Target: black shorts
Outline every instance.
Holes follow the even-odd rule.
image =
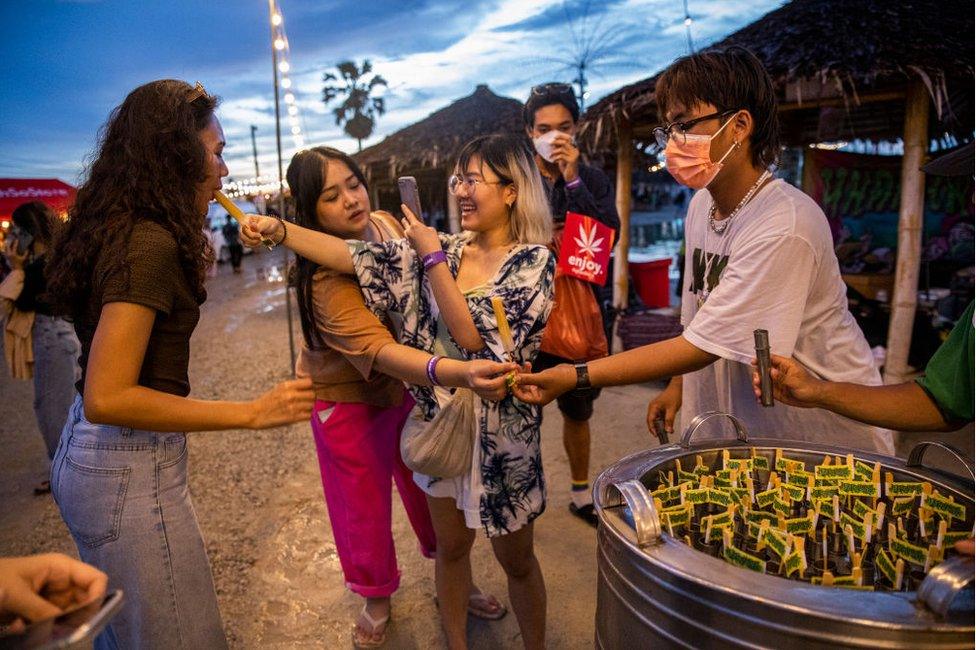
[[[567,392],[557,398],[557,405],[563,415],[573,420],[582,421],[588,421],[593,413],[593,403],[600,394],[601,388],[591,388],[589,389],[575,389]],[[564,363],[572,364],[577,362],[539,351],[532,365],[533,372],[540,372]]]

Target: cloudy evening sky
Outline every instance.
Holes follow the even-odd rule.
[[[219,112],[228,141],[226,159],[233,178],[253,177],[249,125],[257,125],[259,157],[263,175],[275,168],[274,122],[268,6],[264,0],[40,0],[25,2],[0,2],[3,98],[0,125],[0,177],[57,177],[76,185],[104,120],[130,89],[149,80],[171,77],[200,82],[223,99]],[[478,83],[487,83],[495,93],[524,100],[532,85],[549,80],[571,81],[573,74],[550,59],[567,55],[573,43],[570,28],[603,35],[608,29],[618,57],[592,75],[589,104],[624,84],[649,76],[688,49],[682,0],[609,0],[592,2],[583,29],[584,2],[553,0],[381,0],[279,0],[288,39],[292,78],[306,144],[328,144],[355,152],[356,144],[335,127],[330,108],[321,103],[321,76],[339,60],[369,58],[390,84],[384,92],[388,108],[366,146],[471,92]],[[782,0],[689,0],[694,46],[707,45],[782,4]],[[285,126],[286,163],[295,148]]]

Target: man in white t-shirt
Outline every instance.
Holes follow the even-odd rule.
[[[669,171],[681,183],[696,190],[686,218],[686,264],[682,297],[683,335],[585,364],[558,366],[542,373],[522,375],[515,395],[524,401],[542,404],[575,387],[622,385],[673,376],[668,388],[648,406],[647,421],[650,429],[660,420],[669,434],[680,408],[682,429],[698,413],[719,409],[741,417],[753,435],[840,445],[893,455],[891,432],[852,421],[822,409],[801,409],[779,404],[767,409],[757,404],[752,390],[750,360],[755,356],[754,329],[768,329],[772,353],[794,357],[813,373],[825,379],[872,385],[882,383],[868,344],[849,311],[827,221],[821,209],[804,193],[768,173],[779,149],[776,101],[772,83],[761,63],[749,51],[736,47],[721,51],[707,51],[680,58],[661,75],[655,88],[660,113],[668,122],[654,131],[659,145],[664,148]]]

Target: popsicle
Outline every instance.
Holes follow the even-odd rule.
[[[508,361],[514,361],[514,352],[515,348],[509,324],[504,308],[504,304],[501,298],[497,296],[492,296],[491,301],[493,310],[496,317],[500,339]],[[515,371],[506,375],[506,384],[510,390],[517,382],[517,377]]]
[[[214,191],[214,197],[221,206],[242,226],[245,224],[245,216],[242,210],[228,198],[225,194],[218,190]]]

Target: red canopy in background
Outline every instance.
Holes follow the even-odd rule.
[[[58,213],[63,216],[74,202],[76,195],[75,188],[57,179],[0,179],[0,224],[6,226],[6,222],[10,221],[13,210],[22,203],[33,201],[42,201],[48,204]]]

